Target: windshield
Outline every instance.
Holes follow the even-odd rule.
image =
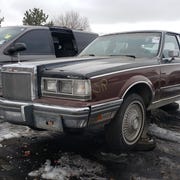
[[[18,35],[23,31],[25,30],[25,28],[19,27],[1,27],[0,30],[0,46],[4,44],[10,40],[14,38]]]
[[[122,55],[126,56],[139,57],[139,58],[144,57],[152,57],[150,58],[157,56],[160,42],[161,33],[149,33],[143,32],[145,33],[126,33],[110,35],[102,36],[98,38],[85,49],[79,56],[122,56]]]

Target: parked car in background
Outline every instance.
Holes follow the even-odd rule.
[[[27,49],[21,52],[21,61],[26,61],[34,59],[41,59],[48,58],[63,57],[74,56],[81,52],[84,48],[98,36],[96,33],[91,33],[82,31],[72,30],[68,28],[62,27],[55,27],[35,26],[15,26],[11,27],[0,27],[0,63],[2,64],[11,62],[17,62],[17,55],[10,56],[14,54],[9,54],[9,48],[13,48],[17,43],[24,43]]]
[[[105,129],[107,142],[113,149],[131,149],[136,145],[141,137],[146,121],[146,112],[159,107],[163,106],[180,99],[180,59],[179,55],[180,49],[180,42],[179,34],[171,32],[161,31],[140,31],[134,32],[120,33],[102,36],[93,41],[78,57],[65,59],[62,58],[61,61],[53,60],[41,61],[34,63],[25,63],[3,66],[2,70],[3,96],[0,100],[1,116],[4,120],[16,124],[21,124],[31,127],[60,132],[68,132],[73,129],[80,130],[90,128],[98,128],[102,127]]]

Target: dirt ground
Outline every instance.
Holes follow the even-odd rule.
[[[0,131],[3,132],[0,138],[0,180],[23,180],[28,179],[32,180],[47,179],[64,180],[68,179],[77,180],[93,180],[102,180],[106,179],[115,180],[113,179],[122,180],[180,180],[180,111],[174,112],[167,112],[160,110],[155,110],[150,118],[152,124],[150,125],[149,133],[155,137],[156,143],[155,149],[147,151],[138,150],[125,153],[117,153],[115,154],[108,149],[104,140],[104,136],[103,132],[99,133],[89,134],[88,133],[84,136],[71,136],[54,134],[41,131],[41,132],[30,130],[24,127],[11,125],[7,123],[0,122]]]

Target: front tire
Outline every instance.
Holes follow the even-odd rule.
[[[131,149],[136,145],[140,138],[142,134],[144,128],[146,113],[146,111],[143,99],[139,95],[135,94],[129,94],[124,100],[120,108],[115,117],[108,126],[106,130],[106,138],[107,142],[112,149],[128,150]]]

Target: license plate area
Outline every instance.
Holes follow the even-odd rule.
[[[35,112],[34,113],[34,124],[36,128],[37,128],[53,131],[63,132],[63,127],[61,117],[58,115],[53,113]]]

